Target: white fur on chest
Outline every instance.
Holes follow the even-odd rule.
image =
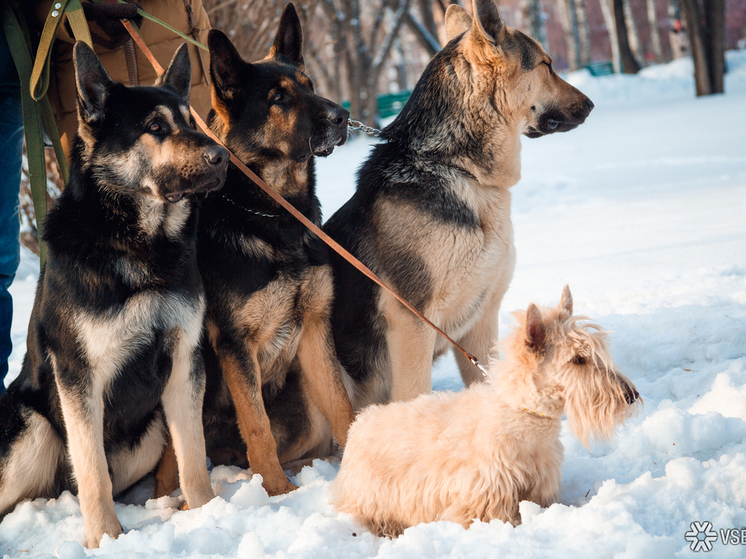
[[[75,318],[75,324],[77,336],[95,380],[105,387],[115,379],[129,355],[153,341],[156,330],[179,330],[180,342],[194,348],[199,341],[205,304],[202,295],[196,300],[172,293],[161,295],[145,292],[132,297],[128,301],[118,312],[110,313],[104,316],[97,316],[84,312],[79,312]]]

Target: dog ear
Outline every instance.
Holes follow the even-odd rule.
[[[539,309],[533,302],[528,308],[526,318],[526,345],[534,352],[538,352],[544,349],[546,332]]]
[[[304,71],[305,65],[302,52],[303,42],[303,35],[300,21],[294,6],[292,3],[288,3],[285,7],[281,16],[279,27],[269,54],[270,58],[276,58],[293,65]]]
[[[102,118],[104,107],[112,85],[114,84],[95,53],[86,43],[78,41],[75,45],[73,51],[73,59],[78,97],[79,118],[86,123],[90,123]]]
[[[188,48],[186,43],[182,43],[176,51],[171,60],[168,67],[165,71],[156,81],[156,86],[171,86],[187,105],[189,103],[192,73],[191,64]]]
[[[474,15],[472,22],[472,36],[474,40],[482,37],[495,44],[499,44],[503,41],[505,34],[505,26],[501,18],[496,4],[494,0],[472,0],[473,13]]]
[[[472,24],[472,18],[462,7],[456,4],[450,4],[447,9],[445,15],[446,41],[449,42],[454,38],[469,30]]]
[[[562,297],[558,307],[560,309],[564,309],[569,315],[573,315],[573,302],[571,293],[568,285],[566,285],[563,290]]]
[[[243,69],[248,65],[242,58],[231,41],[221,30],[211,29],[208,35],[208,46],[210,54],[210,71],[213,88],[218,90],[228,97],[232,97],[233,90],[239,86]]]

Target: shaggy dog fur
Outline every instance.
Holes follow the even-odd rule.
[[[492,363],[491,378],[459,392],[423,395],[413,401],[371,406],[361,413],[351,427],[340,471],[332,486],[332,502],[340,511],[350,513],[378,535],[397,536],[407,527],[423,522],[450,520],[468,527],[475,518],[486,522],[493,519],[520,524],[519,502],[526,499],[548,507],[559,494],[563,448],[559,439],[562,413],[566,411],[571,431],[587,446],[590,437],[610,439],[616,426],[629,416],[639,395],[633,384],[615,369],[606,347],[606,336],[595,325],[580,323],[586,318],[572,315],[572,298],[567,286],[558,309],[540,308],[531,304],[526,312],[514,313],[520,324],[505,342],[508,359]]]

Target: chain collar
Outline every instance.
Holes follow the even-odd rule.
[[[350,119],[348,121],[348,127],[350,130],[361,131],[366,134],[373,137],[381,137],[382,131],[366,125],[359,121]]]
[[[230,203],[238,208],[243,210],[248,213],[263,217],[270,218],[275,218],[280,217],[281,214],[270,214],[264,213],[244,207],[237,203],[233,200],[223,193],[220,193],[220,196]]]

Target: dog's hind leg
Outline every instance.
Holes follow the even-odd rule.
[[[11,411],[9,406],[4,405],[3,413],[7,410],[14,414],[12,420],[4,413],[2,414],[3,432],[0,438],[0,519],[12,509],[20,501],[27,498],[50,497],[55,496],[60,484],[60,478],[64,475],[65,449],[63,441],[45,418],[33,410],[15,405]],[[9,404],[10,395],[6,394],[4,404]]]
[[[104,414],[103,385],[99,375],[89,371],[88,375],[59,374],[59,368],[55,375],[68,441],[68,449],[78,487],[78,495],[86,533],[85,542],[86,547],[97,548],[104,533],[115,538],[123,532],[115,512],[113,497],[113,489],[104,448],[103,432]],[[81,387],[78,381],[82,378],[91,379]]]
[[[173,356],[173,367],[162,397],[163,405],[176,459],[181,488],[190,509],[202,506],[214,498],[214,494],[207,469],[205,443],[202,420],[202,407],[205,385],[204,364],[200,350],[183,338],[175,344]]]
[[[435,344],[435,332],[412,313],[389,295],[384,295],[387,299],[384,314],[389,326],[386,335],[389,352],[392,380],[391,401],[403,401],[410,400],[422,394],[430,393],[432,389],[432,382],[431,375]]]

